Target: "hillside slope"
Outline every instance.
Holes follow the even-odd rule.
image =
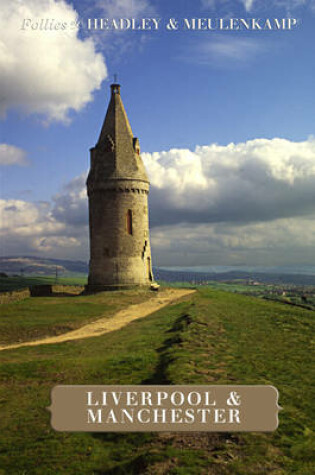
[[[312,365],[310,345],[314,324],[314,314],[310,311],[281,304],[204,288],[188,300],[167,307],[145,318],[136,321],[118,331],[97,337],[60,344],[17,349],[3,352],[1,369],[3,417],[1,421],[0,437],[3,448],[0,457],[0,465],[5,473],[60,474],[146,474],[250,474],[267,473],[282,474],[295,473],[308,474],[313,472],[313,444],[310,380]],[[57,384],[270,384],[278,388],[280,395],[280,424],[278,430],[270,434],[176,434],[56,433],[50,427],[49,413],[43,409],[50,404],[50,389]],[[39,301],[37,312],[42,312]]]

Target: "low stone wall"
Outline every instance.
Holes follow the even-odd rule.
[[[26,289],[22,289],[6,292],[0,293],[0,304],[4,304],[22,300],[31,296],[31,293],[29,288],[24,288]]]
[[[58,293],[62,294],[64,293],[69,294],[78,295],[84,291],[85,287],[80,285],[53,285],[52,288],[52,293],[54,294]]]
[[[56,284],[58,285],[35,285],[30,288],[32,298],[33,297],[38,297],[55,296],[59,294],[75,295],[79,295],[80,293],[84,291],[84,286],[76,285],[62,285]]]
[[[0,293],[0,304],[4,304],[22,300],[29,297],[42,297],[55,296],[64,294],[67,295],[78,295],[84,291],[84,286],[76,285],[37,285],[27,288],[11,291]]]

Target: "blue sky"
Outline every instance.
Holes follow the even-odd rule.
[[[14,0],[3,8],[0,42],[4,54],[0,58],[4,96],[2,107],[1,133],[3,229],[4,245],[2,254],[34,254],[75,259],[88,257],[86,201],[84,194],[84,182],[89,163],[89,148],[95,144],[105,114],[109,96],[109,85],[117,72],[122,88],[122,97],[135,135],[139,137],[142,152],[152,183],[151,201],[152,245],[157,264],[186,265],[252,265],[271,264],[315,264],[314,206],[315,159],[314,142],[315,4],[314,0],[270,1],[249,1],[209,0],[187,1],[113,0],[81,1],[30,0],[23,2]],[[163,23],[172,18],[297,18],[298,26],[289,31],[166,31]],[[159,31],[88,32],[85,26],[87,18],[162,18]],[[79,31],[63,33],[20,29],[23,19],[59,18],[63,21],[72,21],[76,16],[85,24]],[[309,236],[306,244],[302,239],[301,229],[307,227]]]

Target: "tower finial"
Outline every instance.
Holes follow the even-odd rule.
[[[117,82],[117,81],[118,76],[116,72],[114,75],[114,82],[115,83],[111,84],[111,88],[112,94],[120,94],[120,86]]]
[[[115,82],[116,83],[111,84],[110,88],[111,87],[112,94],[120,94],[120,86],[119,84]]]

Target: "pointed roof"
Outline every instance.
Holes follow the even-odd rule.
[[[121,136],[126,136],[132,139],[133,135],[131,127],[123,104],[120,93],[120,84],[111,84],[111,96],[105,119],[103,124],[98,142],[99,143],[106,139],[107,135],[110,134],[114,137],[116,132]]]
[[[111,96],[105,119],[103,124],[99,138],[94,150],[97,166],[97,168],[102,170],[102,176],[106,179],[133,179],[149,182],[139,151],[139,142],[133,135],[131,127],[120,95],[120,85],[115,83],[111,85]]]

